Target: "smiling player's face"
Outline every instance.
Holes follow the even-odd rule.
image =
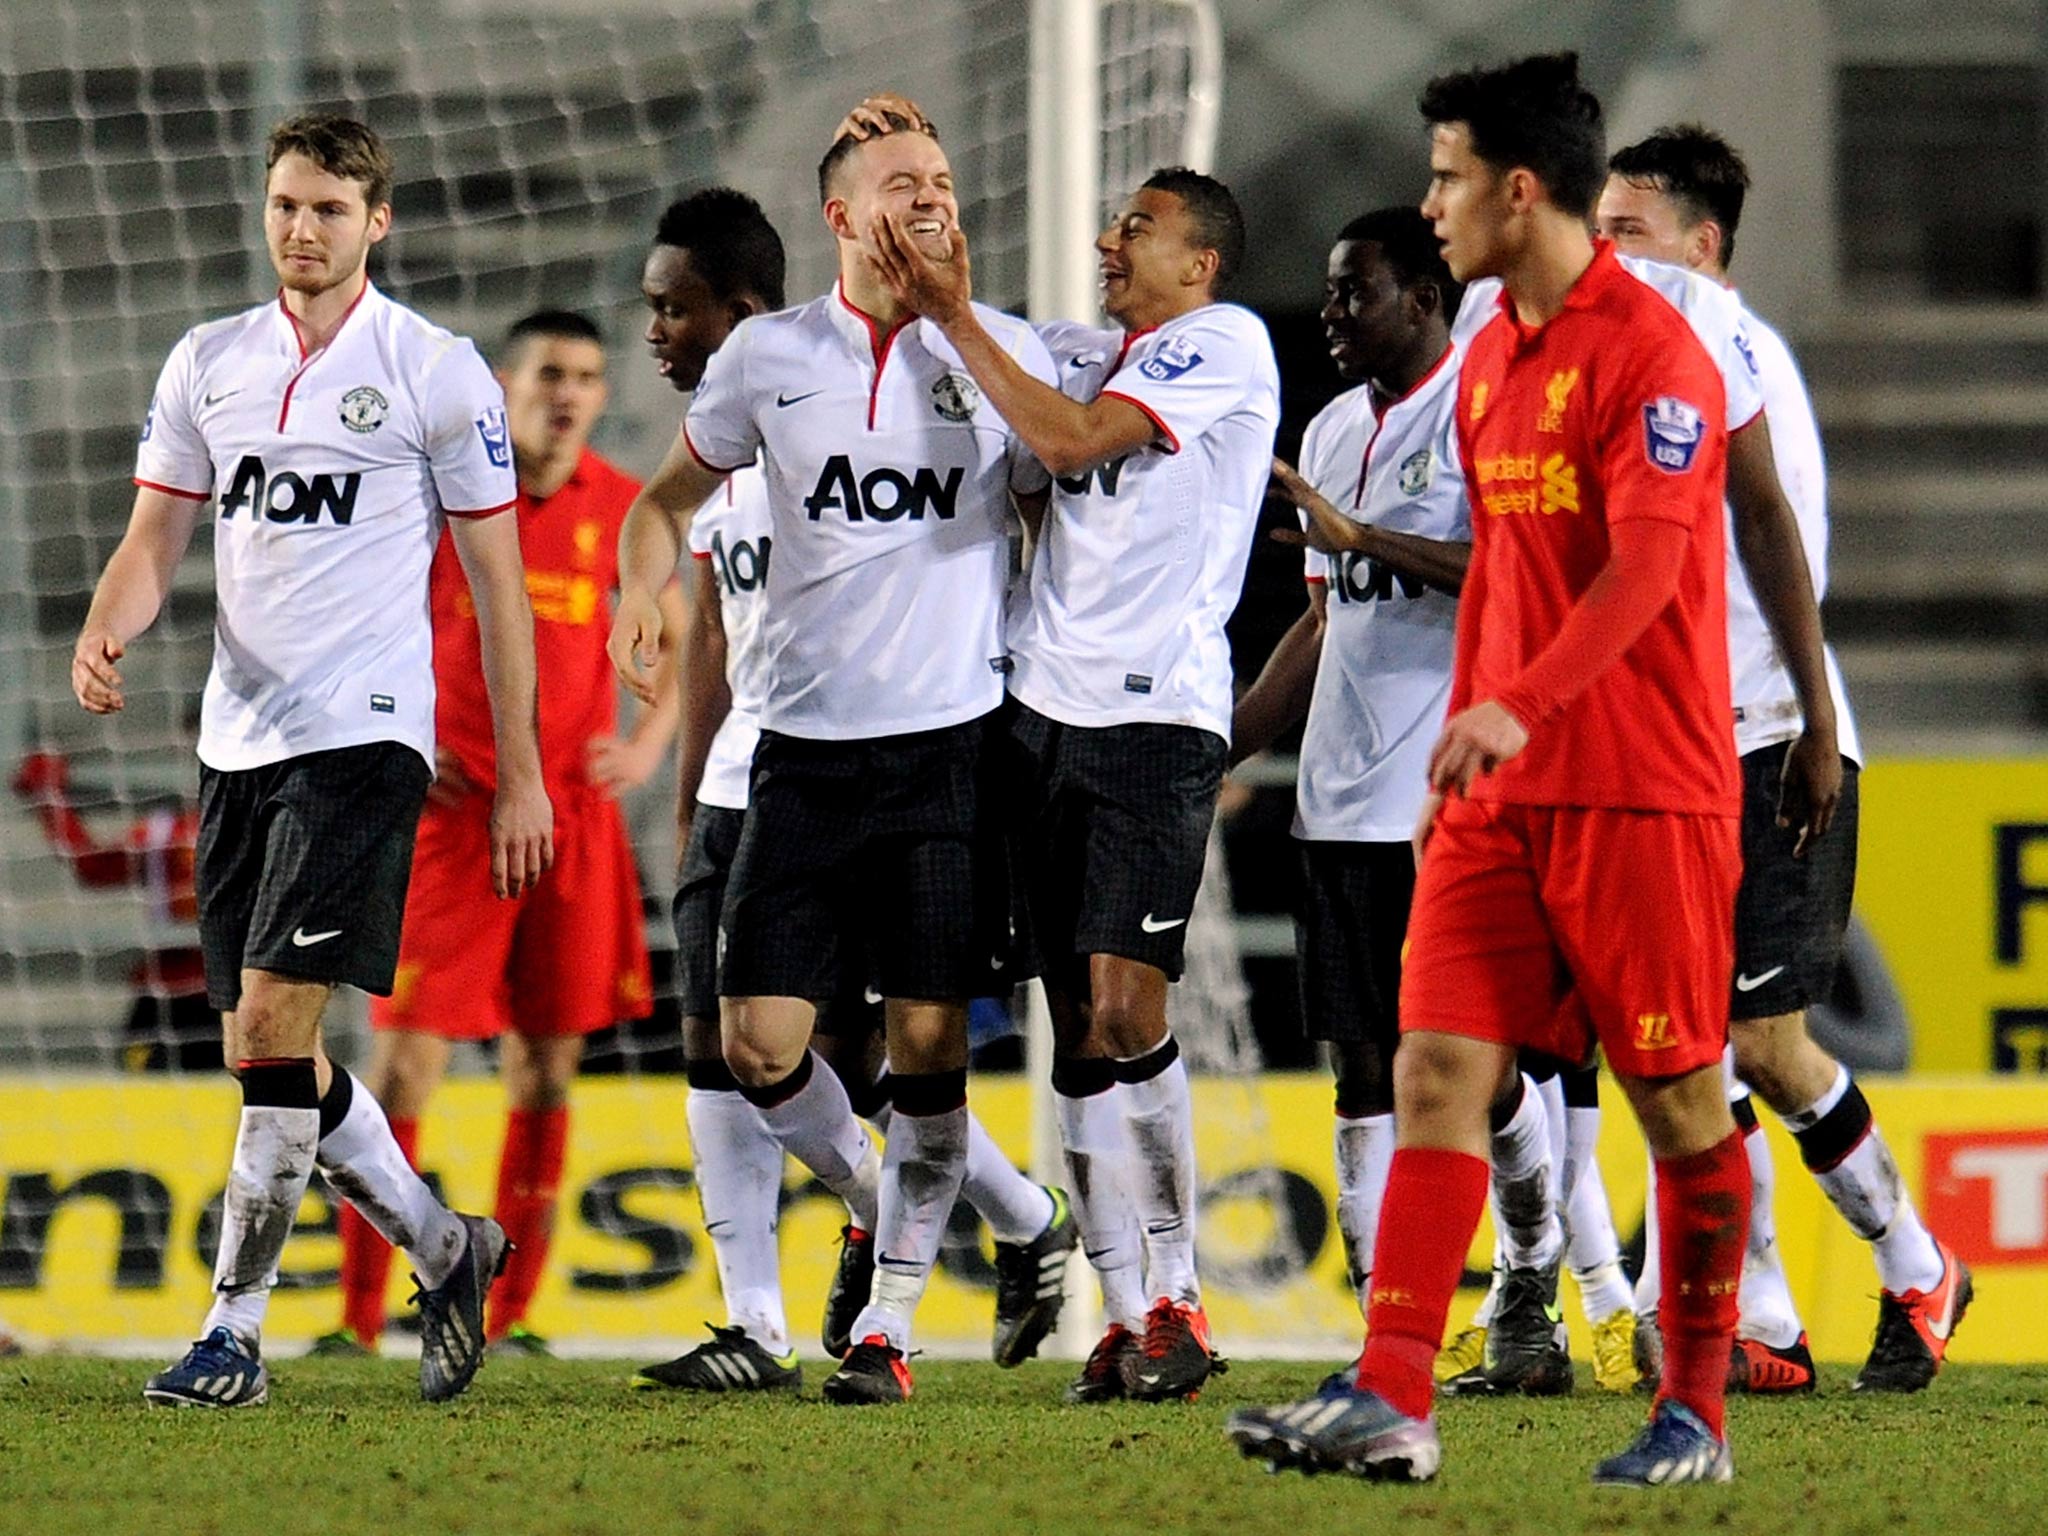
[[[365,204],[365,183],[330,173],[305,156],[292,153],[281,156],[268,174],[264,210],[265,242],[283,288],[311,296],[351,282],[363,271],[369,247],[384,237],[391,221],[388,203],[373,210]]]
[[[844,171],[843,196],[852,230],[864,241],[875,215],[884,214],[900,224],[927,257],[942,261],[950,255],[950,238],[959,218],[950,163],[937,141],[924,132],[894,132],[863,143],[849,158]]]

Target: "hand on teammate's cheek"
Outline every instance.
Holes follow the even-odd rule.
[[[897,217],[878,213],[869,225],[869,249],[877,267],[898,301],[913,312],[941,321],[966,308],[972,295],[965,235],[956,227],[949,232],[950,257],[944,262],[936,262],[920,249]]]

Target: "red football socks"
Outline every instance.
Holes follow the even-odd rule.
[[[492,1289],[487,1337],[496,1341],[523,1320],[543,1271],[552,1232],[565,1152],[568,1123],[567,1106],[543,1110],[514,1110],[509,1113],[499,1173],[495,1216],[514,1246],[504,1271]]]
[[[1357,1382],[1412,1418],[1427,1419],[1432,1411],[1434,1388],[1432,1366],[1441,1344],[1449,1309],[1486,1200],[1489,1167],[1484,1159],[1466,1153],[1436,1149],[1399,1149],[1393,1154],[1381,1215],[1367,1315],[1367,1339]]]
[[[1704,1421],[1717,1436],[1723,1435],[1723,1407],[1730,1352],[1738,1320],[1738,1292],[1749,1221],[1752,1178],[1739,1130],[1705,1152],[1657,1162],[1657,1210],[1661,1243],[1662,1289],[1659,1316],[1664,1346],[1664,1371],[1658,1397],[1677,1401]]]
[[[368,1348],[376,1347],[385,1322],[385,1296],[388,1282],[391,1247],[353,1206],[344,1205],[338,1219],[342,1247],[341,1284],[343,1299],[343,1326]],[[389,1117],[390,1130],[406,1161],[417,1168],[418,1120]]]

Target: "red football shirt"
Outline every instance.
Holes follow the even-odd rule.
[[[606,653],[617,574],[619,528],[640,484],[587,448],[568,480],[553,495],[537,502],[522,489],[515,506],[528,592],[533,610],[539,685],[539,732],[544,779],[551,796],[586,785],[586,744],[617,729],[617,701],[613,669]],[[449,531],[444,531],[431,568],[430,599],[433,625],[437,742],[454,753],[464,773],[483,786],[495,786],[493,733],[474,604]]]
[[[1461,371],[1456,423],[1473,512],[1474,548],[1459,612],[1451,711],[1503,695],[1561,628],[1566,614],[1608,561],[1609,527],[1639,517],[1677,522],[1691,533],[1675,597],[1627,652],[1553,718],[1535,725],[1525,751],[1471,788],[1477,799],[1554,806],[1590,806],[1723,815],[1740,814],[1740,779],[1733,743],[1725,604],[1724,492],[1726,453],[1724,388],[1716,366],[1675,307],[1620,266],[1610,243],[1598,242],[1594,259],[1554,318],[1536,329],[1523,325],[1504,294],[1501,311],[1474,337]]]

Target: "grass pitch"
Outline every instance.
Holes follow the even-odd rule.
[[[2048,1368],[1953,1367],[1919,1397],[1867,1399],[1848,1392],[1849,1369],[1824,1369],[1824,1392],[1811,1399],[1735,1402],[1730,1421],[1739,1470],[1733,1486],[1638,1494],[1588,1486],[1590,1463],[1625,1443],[1642,1419],[1643,1403],[1583,1388],[1572,1400],[1444,1403],[1439,1416],[1447,1453],[1442,1478],[1423,1488],[1382,1488],[1343,1478],[1270,1477],[1236,1455],[1219,1430],[1230,1406],[1297,1396],[1318,1374],[1304,1365],[1241,1361],[1194,1405],[1065,1408],[1059,1395],[1072,1367],[1040,1362],[1006,1374],[981,1363],[921,1362],[916,1400],[901,1408],[835,1409],[814,1396],[824,1367],[806,1363],[806,1399],[712,1398],[628,1390],[625,1363],[493,1359],[467,1397],[444,1409],[419,1403],[413,1367],[398,1361],[280,1360],[267,1408],[218,1413],[147,1410],[138,1395],[147,1363],[49,1356],[0,1362],[0,1532],[391,1533],[758,1533],[762,1536],[1009,1536],[1013,1533],[1211,1532],[1239,1536],[1415,1532],[1483,1536],[1650,1531],[1738,1536],[2018,1535],[2048,1529]]]

